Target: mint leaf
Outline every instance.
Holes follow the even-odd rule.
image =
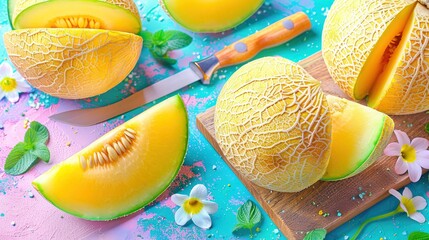
[[[325,229],[315,229],[307,233],[306,236],[305,235],[304,240],[324,240],[326,236],[327,232]]]
[[[153,39],[152,41],[153,36],[151,32],[147,31],[142,31],[138,34],[143,38],[143,46],[150,49],[151,47],[152,49],[153,43]]]
[[[262,214],[261,213],[257,207],[251,200],[247,200],[238,210],[237,215],[237,220],[238,222],[234,228],[233,232],[238,230],[241,229],[248,229],[252,234],[252,229],[258,224],[259,224],[262,218]]]
[[[413,232],[408,236],[408,240],[429,240],[429,234],[424,232]]]
[[[177,63],[177,60],[173,59],[168,56],[168,52],[174,50],[182,48],[188,46],[192,41],[192,37],[191,37],[185,33],[175,30],[167,30],[169,31],[160,30],[153,34],[148,31],[142,31],[138,34],[143,38],[143,46],[149,49],[150,52],[155,59],[160,62],[167,65],[172,65]]]
[[[31,153],[39,158],[44,161],[48,163],[50,159],[50,152],[46,145],[42,143],[36,143],[36,144],[33,150],[29,152],[31,152]]]
[[[41,143],[46,143],[49,137],[49,133],[47,128],[43,125],[40,123],[36,121],[32,121],[30,124],[30,129],[28,130],[32,129],[36,132],[36,136],[33,142],[34,143],[40,142]],[[29,131],[27,131],[26,136],[28,132]],[[26,140],[25,142],[27,142]]]
[[[168,38],[167,42],[169,49],[170,50],[174,50],[186,47],[186,46],[190,45],[192,41],[192,37],[191,37],[185,33],[179,31],[173,30],[167,31],[167,34],[172,36]]]
[[[49,133],[46,127],[41,124],[34,121],[30,123],[30,127],[25,134],[24,138],[24,142],[19,142],[11,151],[6,159],[4,166],[4,171],[9,174],[13,175],[17,175],[22,174],[28,171],[31,167],[37,163],[38,158],[42,159],[43,161],[48,162],[50,158],[50,154],[49,150],[45,144],[49,137]]]
[[[21,142],[15,146],[9,154],[6,160],[4,168],[5,172],[11,175],[19,175],[28,171],[29,168],[34,165],[38,157],[34,155],[29,152],[29,151],[25,149],[26,145],[25,143]]]

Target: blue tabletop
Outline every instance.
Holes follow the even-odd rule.
[[[239,66],[219,70],[213,77],[212,84],[207,86],[200,83],[195,83],[178,91],[184,100],[188,110],[190,135],[189,146],[184,165],[177,179],[162,197],[133,216],[109,226],[112,231],[93,231],[85,237],[90,238],[131,239],[165,239],[169,238],[184,239],[249,239],[249,234],[233,235],[232,230],[236,222],[235,216],[240,205],[249,199],[256,202],[254,198],[199,131],[196,127],[196,115],[205,111],[215,105],[217,97],[224,83]],[[179,63],[170,68],[159,64],[154,60],[147,49],[143,49],[138,63],[129,78],[107,93],[90,99],[73,101],[57,99],[35,90],[32,94],[23,94],[18,104],[9,104],[6,99],[0,100],[0,127],[0,140],[6,141],[7,126],[22,124],[21,112],[47,111],[51,108],[60,109],[75,107],[89,107],[100,106],[117,101],[133,92],[186,68],[189,62],[205,58],[233,42],[251,34],[284,17],[299,11],[307,13],[313,24],[312,30],[283,45],[261,52],[256,58],[279,55],[297,62],[321,50],[321,35],[325,18],[334,0],[267,0],[259,10],[248,20],[232,30],[215,34],[199,34],[187,31],[170,19],[159,5],[157,0],[135,0],[142,17],[143,28],[152,32],[163,29],[177,29],[186,32],[193,37],[193,43],[188,47],[172,53],[172,57],[177,58]],[[178,209],[168,198],[175,193],[188,194],[193,186],[202,183],[208,188],[210,199],[219,204],[219,211],[212,216],[213,226],[207,230],[200,229],[190,222],[181,228],[174,223],[174,212]],[[35,236],[53,236],[54,232],[73,222],[64,221],[64,225],[55,226],[42,235],[29,234],[24,237],[18,234],[23,229],[10,227],[12,219],[18,226],[22,217],[15,213],[16,209],[11,206],[13,188],[23,188],[26,192],[30,187],[18,183],[27,177],[12,177],[5,175],[0,167],[0,201],[0,223],[7,221],[7,228],[1,238],[3,229],[0,229],[0,239],[31,239]],[[361,239],[406,239],[410,232],[418,230],[429,232],[429,223],[419,224],[402,214],[379,221],[368,226],[361,235]],[[390,196],[327,235],[327,239],[347,239],[351,237],[362,222],[373,216],[393,210],[398,204],[397,200]],[[286,239],[265,212],[263,212],[263,221],[258,232],[253,237],[257,239]],[[134,116],[161,100],[155,102],[118,117],[96,128],[92,132],[94,139],[118,124]],[[0,6],[0,34],[10,31],[6,10],[6,1],[1,1]],[[428,176],[424,175],[418,183],[409,185],[413,193],[426,197]],[[0,48],[0,60],[9,61],[2,41]],[[73,136],[73,132],[68,134],[72,142],[76,142],[80,139],[85,142],[84,135]],[[82,144],[69,151],[70,154],[86,145]],[[38,209],[34,209],[25,214],[36,214]],[[422,214],[429,216],[427,208]],[[40,201],[44,201],[41,196],[35,195]],[[5,159],[0,159],[1,166]],[[61,239],[60,235],[52,238]]]

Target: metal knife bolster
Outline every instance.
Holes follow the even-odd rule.
[[[209,57],[199,61],[193,62],[190,63],[189,66],[195,73],[199,75],[202,83],[206,85],[210,84],[210,80],[214,72],[218,69],[220,65],[219,60],[215,55],[213,55]]]

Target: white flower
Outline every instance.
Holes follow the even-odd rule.
[[[398,156],[395,166],[395,172],[398,174],[403,174],[408,171],[410,180],[413,182],[417,182],[420,178],[422,174],[422,168],[429,169],[429,152],[427,149],[429,146],[429,141],[426,139],[417,137],[410,141],[410,139],[406,133],[399,130],[395,130],[394,132],[398,141],[388,144],[383,153],[388,156]]]
[[[0,65],[0,100],[6,97],[10,102],[14,103],[19,100],[19,93],[32,91],[32,88],[25,81],[21,75],[17,72],[13,72],[12,68],[9,63],[3,61]]]
[[[186,224],[191,218],[194,224],[201,228],[206,229],[210,228],[212,223],[209,214],[214,214],[218,209],[218,205],[215,203],[210,201],[206,201],[207,195],[207,189],[203,184],[198,184],[192,188],[191,192],[189,197],[185,195],[179,194],[175,194],[171,196],[171,200],[180,207],[175,214],[175,221],[178,225],[182,226]]]
[[[422,213],[416,211],[418,210],[422,210],[427,206],[427,202],[426,201],[423,197],[419,196],[413,197],[412,193],[408,187],[405,187],[402,195],[397,191],[393,189],[389,189],[389,193],[396,197],[400,202],[400,206],[402,210],[403,211],[412,219],[420,223],[421,223],[425,222],[425,218]]]

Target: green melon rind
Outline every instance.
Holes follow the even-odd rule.
[[[15,0],[7,0],[7,8],[9,24],[12,30],[14,30],[15,29],[12,22],[12,15],[14,10],[13,9],[15,5]]]
[[[165,0],[159,0],[160,4],[170,18],[171,18],[176,22],[178,23],[183,27],[193,32],[202,33],[215,33],[225,31],[235,27],[246,21],[249,18],[261,7],[264,2],[265,1],[261,1],[259,5],[256,8],[249,12],[249,14],[240,21],[230,25],[226,26],[223,28],[218,29],[214,30],[208,30],[192,29],[187,26],[174,17],[170,10],[168,8],[166,3],[165,5]]]
[[[382,126],[379,130],[378,135],[376,139],[373,144],[375,146],[372,151],[368,153],[364,159],[360,161],[358,167],[354,170],[343,175],[343,176],[332,178],[321,178],[322,181],[336,181],[345,179],[357,175],[375,162],[383,152],[385,147],[388,143],[393,132],[394,124],[393,120],[389,116],[385,115],[383,117],[383,122]],[[371,159],[371,161],[367,160]]]
[[[33,181],[32,183],[35,189],[47,200],[56,207],[61,210],[67,213],[75,216],[81,218],[92,221],[108,221],[127,216],[134,213],[138,211],[152,202],[162,194],[171,184],[176,177],[180,169],[184,162],[188,147],[189,130],[189,126],[187,110],[182,98],[178,95],[172,97],[176,102],[177,105],[184,110],[184,116],[186,119],[186,130],[187,128],[185,139],[184,149],[183,154],[181,157],[182,161],[178,166],[175,173],[173,174],[171,178],[166,185],[159,193],[155,194],[153,198],[131,209],[131,210],[120,213],[110,218],[95,218],[90,216],[86,216],[75,212],[66,210],[60,207],[48,198],[43,190],[42,186],[37,182]]]
[[[141,25],[142,27],[141,19],[136,17],[133,12],[129,10],[113,4],[107,2],[103,2],[96,0],[80,0],[78,1],[87,2],[97,2],[97,4],[101,4],[111,8],[118,9],[123,10],[121,11],[129,12],[129,14],[135,18],[138,23],[139,27],[139,31],[141,31]],[[46,4],[46,2],[52,2],[57,0],[47,0],[47,1],[32,5],[30,7],[26,8],[23,10],[15,17],[13,23],[12,20],[13,11],[10,11],[9,13],[9,20],[11,25],[14,30],[15,28],[15,23],[16,21],[21,15],[35,7],[42,4]],[[8,3],[12,1],[12,2],[15,0],[7,0],[9,1]],[[10,10],[9,7],[7,8]]]

